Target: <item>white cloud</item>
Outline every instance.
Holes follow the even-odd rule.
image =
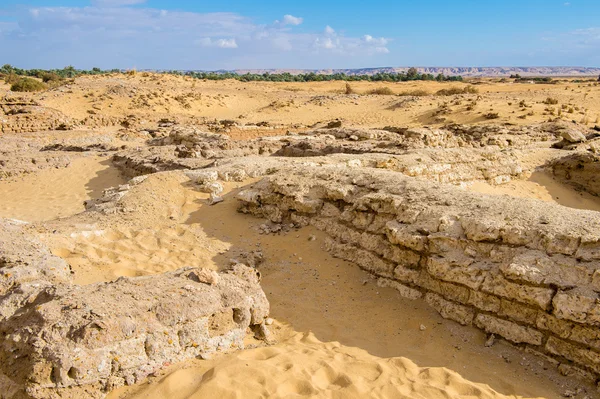
[[[303,20],[304,19],[300,17],[296,17],[288,14],[283,16],[283,24],[286,25],[292,25],[296,26],[302,24]]]
[[[221,39],[217,40],[217,46],[221,48],[237,48],[238,46],[234,38],[231,39]]]
[[[382,37],[378,38],[376,38],[370,35],[366,35],[362,37],[366,44],[367,43],[372,44],[383,47],[387,45],[388,44],[388,40],[387,39]]]
[[[265,25],[255,23],[250,19],[236,13],[201,13],[130,7],[126,3],[140,0],[103,0],[105,7],[42,7],[13,9],[8,13],[13,22],[0,24],[0,47],[7,62],[23,67],[62,67],[69,64],[82,68],[127,68],[134,65],[140,68],[173,69],[299,68],[346,67],[355,62],[357,66],[365,63],[365,57],[377,57],[388,52],[387,39],[370,36],[358,37],[344,35],[329,27],[320,32],[295,32],[289,28],[302,22],[301,18],[290,15],[284,17],[281,22]],[[23,52],[28,47],[31,51]]]
[[[223,38],[219,39],[215,39],[208,37],[197,39],[195,43],[203,47],[213,47],[224,48],[228,49],[237,48],[238,46],[235,39],[231,38],[227,39]]]
[[[332,38],[327,37],[325,38],[317,38],[315,39],[315,43],[316,47],[327,49],[334,49],[338,46],[337,45],[332,39]]]
[[[569,32],[555,33],[548,35],[542,37],[542,40],[547,43],[553,43],[559,45],[562,50],[567,50],[570,48],[597,48],[600,52],[600,27],[591,27],[587,28],[577,29]]]
[[[339,55],[374,54],[386,54],[390,51],[386,46],[390,40],[382,37],[377,38],[370,35],[365,35],[361,38],[347,37],[338,33],[330,26],[326,26],[323,34],[317,36],[314,40],[314,46],[316,49],[327,50]]]

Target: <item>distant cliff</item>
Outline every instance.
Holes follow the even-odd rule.
[[[600,75],[600,68],[578,67],[416,67],[420,73],[428,73],[436,75],[440,73],[447,75],[460,75],[464,77],[507,77],[511,75],[518,74],[522,76],[563,76],[567,77],[586,76],[596,76]],[[252,73],[283,73],[287,72],[293,74],[306,73],[313,72],[319,74],[323,74],[344,73],[348,75],[372,75],[378,73],[393,73],[406,72],[410,67],[381,67],[379,68],[343,69],[325,69],[313,70],[291,69],[240,69],[233,71],[239,74]]]

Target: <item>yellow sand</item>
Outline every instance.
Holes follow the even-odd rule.
[[[226,250],[229,246],[220,241],[208,239],[202,232],[184,225],[156,229],[135,229],[120,227],[106,231],[93,231],[72,237],[68,240],[62,240],[61,245],[54,248],[53,253],[64,258],[76,272],[74,279],[75,284],[88,284],[100,281],[110,281],[122,276],[132,277],[166,272],[189,266],[216,268],[211,258],[215,253]]]
[[[408,359],[399,357],[384,359],[373,356],[361,349],[347,347],[335,342],[322,343],[312,334],[297,334],[284,343],[277,346],[241,351],[210,362],[194,362],[188,367],[174,371],[155,385],[143,386],[126,396],[132,399],[138,399],[265,398],[293,398],[297,397],[336,398],[445,399],[472,398],[487,399],[508,397],[495,392],[488,386],[467,381],[455,372],[442,368],[421,368]],[[109,399],[119,398],[122,390],[109,395]]]
[[[447,123],[496,123],[529,124],[560,118],[569,121],[573,120],[592,126],[600,123],[600,87],[595,83],[576,83],[571,80],[554,84],[516,84],[511,81],[501,82],[497,79],[479,79],[470,83],[440,82],[349,82],[356,95],[344,95],[346,82],[275,83],[271,82],[203,81],[186,77],[139,73],[133,76],[123,74],[78,77],[66,91],[54,91],[49,97],[46,93],[24,94],[37,99],[41,104],[63,112],[68,117],[80,120],[89,116],[88,112],[121,118],[125,115],[136,115],[140,120],[155,121],[162,118],[186,120],[192,123],[202,122],[204,118],[233,119],[246,123],[266,121],[288,125],[298,123],[308,125],[340,117],[350,124],[370,127],[439,125]],[[411,99],[406,97],[365,94],[379,87],[388,87],[396,94],[420,90],[430,95]],[[434,96],[440,89],[463,88],[470,84],[477,89],[478,93],[465,96]],[[233,130],[232,137],[251,137],[251,132]],[[498,113],[498,119],[489,120],[484,116],[489,113]],[[547,98],[557,99],[558,104],[545,104]],[[0,94],[9,87],[0,83]],[[267,129],[254,135],[271,134]],[[436,115],[442,106],[445,110],[444,114]]]
[[[104,189],[121,184],[126,181],[116,169],[112,167],[110,159],[97,157],[86,157],[73,160],[69,168],[51,169],[43,170],[36,173],[22,176],[16,180],[6,181],[0,181],[0,217],[17,219],[30,222],[39,221],[45,221],[68,216],[85,211],[84,201],[93,198],[99,197]]]
[[[554,202],[567,207],[578,209],[584,209],[600,211],[600,198],[584,192],[577,192],[571,187],[554,179],[552,176],[544,172],[534,172],[528,180],[514,180],[506,184],[494,186],[484,182],[476,182],[468,188],[473,191],[487,194],[500,195],[508,195],[518,197],[537,199],[548,202]]]

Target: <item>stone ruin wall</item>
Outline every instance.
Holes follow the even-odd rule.
[[[312,225],[328,234],[326,248],[335,256],[357,264],[377,278],[379,285],[392,287],[409,299],[423,299],[444,317],[465,325],[472,325],[503,338],[549,360],[564,374],[596,381],[600,375],[600,238],[600,215],[590,211],[580,211],[530,200],[478,195],[381,171],[342,170],[333,168],[305,168],[283,171],[267,178],[239,194],[240,211],[268,218],[274,222],[290,221],[304,225]]]

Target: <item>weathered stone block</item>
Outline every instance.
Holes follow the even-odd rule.
[[[391,243],[404,246],[418,252],[426,251],[427,243],[428,237],[417,232],[414,226],[399,223],[396,221],[391,221],[386,223],[385,233]]]
[[[509,263],[505,263],[500,266],[500,269],[506,278],[517,281],[521,281],[538,285],[554,285],[564,288],[587,285],[590,281],[591,270],[584,266],[578,265],[574,259],[570,259],[559,256],[552,258],[541,252],[537,251],[528,251],[519,254],[512,259]]]
[[[365,270],[382,277],[392,278],[395,267],[395,265],[382,259],[368,251],[360,249],[350,244],[341,244],[331,239],[326,239],[325,244],[326,248],[333,256],[355,263]]]
[[[559,291],[555,296],[552,303],[554,308],[553,314],[560,319],[571,320],[580,323],[588,324],[596,326],[600,326],[600,298],[597,293],[588,289],[580,288],[567,291]]]
[[[490,269],[490,265],[483,263],[474,263],[473,259],[459,254],[452,254],[457,256],[447,257],[432,256],[427,259],[427,271],[433,276],[441,280],[462,284],[472,289],[477,290],[482,283],[486,275],[486,271]]]
[[[545,248],[548,254],[556,254],[573,255],[578,250],[580,243],[580,236],[566,232],[564,233],[552,233],[544,235],[541,241]]]
[[[538,310],[529,307],[520,303],[515,302],[504,299],[502,299],[500,309],[498,313],[499,316],[505,317],[514,321],[527,324],[535,325],[538,314]]]
[[[514,283],[507,280],[499,274],[490,274],[485,279],[481,287],[482,291],[509,299],[540,307],[542,309],[547,310],[550,304],[554,293],[552,288],[535,287]]]
[[[419,291],[415,289],[402,284],[396,281],[390,279],[384,278],[379,278],[377,281],[377,285],[380,287],[390,287],[395,289],[399,292],[402,297],[413,300],[422,298],[423,294]]]
[[[541,330],[545,330],[549,331],[558,336],[562,338],[568,339],[571,335],[574,324],[568,321],[559,319],[554,316],[549,314],[545,312],[540,311],[536,320],[536,327]]]
[[[579,247],[575,253],[575,257],[584,261],[591,261],[600,260],[600,236],[595,235],[591,235],[582,237]]]
[[[432,293],[427,293],[425,297],[427,303],[438,311],[444,318],[453,320],[463,325],[469,325],[472,323],[475,313],[472,308],[454,303],[446,300],[439,295]]]
[[[109,379],[118,385],[126,381],[134,382],[161,368],[165,362],[176,362],[221,350],[243,347],[243,340],[249,327],[263,326],[269,311],[269,304],[259,284],[259,277],[255,269],[239,264],[230,271],[221,274],[205,269],[185,268],[167,274],[130,278],[121,278],[113,282],[77,286],[69,284],[60,284],[45,292],[46,301],[28,304],[1,325],[0,332],[5,339],[0,354],[2,373],[24,385],[30,395],[37,397],[49,397],[43,388],[62,388],[96,384],[105,385]],[[35,369],[43,374],[29,375]]]
[[[341,212],[336,206],[329,202],[325,202],[322,207],[321,210],[320,214],[325,217],[337,218],[340,216]]]
[[[404,267],[403,265],[397,265],[394,271],[394,278],[402,282],[406,283],[417,284],[420,274],[419,270]]]
[[[480,309],[489,312],[496,313],[500,310],[501,299],[495,296],[491,295],[478,291],[469,291],[469,297],[467,303]]]
[[[595,383],[597,378],[594,374],[588,371],[578,367],[565,363],[561,363],[558,367],[559,373],[567,377],[571,377],[580,380],[584,380],[590,383]]]
[[[373,220],[375,215],[373,213],[363,212],[353,212],[353,216],[354,216],[351,221],[350,221],[353,226],[361,230],[365,230],[371,224]]]
[[[600,353],[575,345],[551,336],[546,343],[546,350],[553,354],[563,357],[576,363],[592,370],[597,373],[600,373]]]
[[[541,345],[543,341],[543,334],[533,328],[525,327],[515,323],[484,314],[479,314],[475,319],[475,325],[489,333],[493,333],[501,336],[510,341],[517,343],[528,343],[534,345]]]
[[[484,219],[464,218],[461,220],[462,226],[468,239],[475,241],[480,241],[495,242],[500,240],[502,229],[505,225],[492,219]]]

